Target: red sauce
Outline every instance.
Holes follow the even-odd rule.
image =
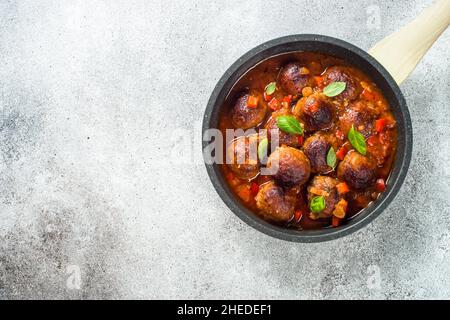
[[[345,217],[338,219],[334,213],[319,217],[311,211],[307,191],[316,175],[331,177],[338,183],[346,182],[347,186],[353,182],[351,176],[349,181],[337,174],[341,160],[337,160],[336,167],[324,173],[311,172],[308,181],[302,185],[287,186],[274,182],[283,190],[283,194],[295,195],[294,210],[288,209],[289,218],[276,219],[264,208],[258,207],[255,198],[265,183],[275,180],[273,176],[256,175],[242,178],[226,164],[222,165],[222,170],[231,188],[242,203],[256,214],[273,223],[287,228],[304,229],[317,229],[340,225],[356,215],[378,197],[381,191],[379,181],[386,182],[395,156],[397,136],[395,121],[387,101],[382,93],[367,75],[340,59],[323,54],[308,52],[295,52],[272,57],[259,63],[247,72],[235,83],[222,107],[219,126],[225,136],[225,129],[235,129],[242,125],[251,124],[256,121],[250,128],[259,129],[264,128],[274,116],[281,114],[292,114],[303,127],[307,126],[305,111],[299,112],[308,108],[316,113],[321,104],[311,103],[306,108],[308,98],[316,95],[332,106],[333,119],[322,128],[315,128],[304,131],[303,135],[288,135],[286,140],[291,146],[304,152],[304,144],[307,139],[318,132],[334,137],[332,145],[337,154],[344,147],[341,157],[350,152],[357,152],[348,139],[349,125],[354,125],[356,130],[364,135],[367,152],[364,156],[376,163],[375,175],[368,185],[363,188],[354,188],[350,186],[348,192],[339,195],[339,199],[344,199],[347,205],[345,209]],[[251,105],[246,106],[252,109],[259,108],[264,114],[260,121],[259,116],[236,117],[234,106],[239,98],[246,94],[251,95]],[[323,97],[323,89],[334,80],[346,83],[345,91],[334,97]],[[276,91],[269,96],[264,94],[266,86],[276,81]],[[289,86],[294,82],[286,82],[286,74],[288,79],[300,79],[297,86]],[[290,73],[285,70],[292,61],[296,65]],[[259,103],[255,108],[254,97]],[[226,153],[227,146],[223,146]]]

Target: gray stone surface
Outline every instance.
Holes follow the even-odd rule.
[[[182,164],[171,161],[178,155],[199,155],[200,135],[195,128],[201,120],[210,93],[221,75],[244,52],[269,39],[294,33],[316,33],[339,37],[365,49],[409,21],[429,4],[430,0],[374,1],[169,1],[3,1],[0,6],[0,298],[338,298],[450,298],[450,202],[449,75],[450,32],[446,31],[402,87],[412,115],[414,130],[414,151],[410,172],[399,194],[383,215],[366,228],[343,239],[321,244],[288,243],[265,236],[242,223],[222,202],[213,189],[202,164]],[[370,18],[378,9],[381,14],[380,26]],[[177,140],[171,136],[174,130],[179,133]]]

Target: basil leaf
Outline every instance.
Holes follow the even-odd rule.
[[[335,167],[337,159],[336,160],[336,155],[335,151],[333,147],[330,147],[330,148],[327,154],[326,159],[327,165],[333,168]]]
[[[297,119],[293,116],[280,116],[275,120],[277,120],[277,124],[278,128],[287,133],[292,134],[302,135],[303,133],[303,129],[301,125]]]
[[[360,154],[365,155],[366,155],[366,143],[363,135],[356,130],[353,125],[352,126],[348,134],[348,138],[351,144]]]
[[[276,82],[272,82],[268,84],[265,88],[265,92],[267,95],[271,95],[275,92],[276,88]]]
[[[317,196],[313,198],[312,199],[310,203],[310,209],[313,213],[317,213],[323,211],[325,208],[326,207],[325,200],[324,196]]]
[[[261,163],[265,163],[265,161],[267,157],[268,141],[267,137],[264,137],[259,143],[257,153],[258,151],[258,157],[261,162]]]
[[[327,96],[329,97],[333,97],[338,95],[344,91],[346,87],[346,83],[344,82],[332,82],[323,89],[323,93]]]

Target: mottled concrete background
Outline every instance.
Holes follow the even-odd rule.
[[[431,0],[365,1],[203,1],[2,1],[0,8],[0,298],[410,298],[450,298],[450,210],[449,67],[450,31],[446,31],[402,87],[412,115],[414,130],[414,153],[410,171],[401,192],[384,214],[368,227],[346,238],[324,244],[295,244],[270,238],[243,224],[222,202],[213,189],[202,164],[178,164],[170,161],[178,155],[200,155],[200,135],[195,128],[201,119],[210,93],[223,72],[244,52],[269,39],[294,33],[317,33],[339,37],[365,49],[409,21],[429,4]],[[175,140],[170,133],[175,130],[180,133]],[[374,18],[378,10],[382,20]]]

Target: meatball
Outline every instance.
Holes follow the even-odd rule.
[[[374,108],[372,104],[367,102],[362,101],[358,101],[351,104],[346,108],[344,112],[339,118],[339,126],[341,131],[346,135],[347,135],[352,126],[361,133],[367,138],[371,135],[373,130],[374,122],[378,116],[379,112]]]
[[[311,170],[310,163],[308,159],[303,152],[295,148],[286,146],[280,146],[269,157],[267,163],[267,167],[272,170],[274,170],[274,179],[279,185],[287,187],[298,186],[303,185],[309,178]]]
[[[355,99],[358,97],[362,90],[361,86],[359,82],[356,78],[352,69],[348,67],[338,66],[334,66],[327,69],[323,75],[323,85],[325,86],[333,82],[346,82],[346,87],[344,91],[335,97],[336,99],[341,100],[345,100],[350,101]]]
[[[364,156],[359,153],[355,151],[349,151],[340,163],[338,167],[337,174],[339,178],[344,180],[352,188],[357,190],[361,190],[371,186],[374,182],[376,175],[376,163],[371,158]]]
[[[233,125],[238,128],[247,129],[259,125],[264,119],[266,114],[267,108],[266,104],[262,102],[262,96],[255,94],[251,95],[256,97],[258,101],[257,106],[253,108],[248,107],[247,102],[251,94],[242,94],[236,101],[231,111],[232,112],[231,117]]]
[[[282,88],[290,94],[294,95],[301,94],[303,88],[312,84],[312,78],[310,77],[309,70],[299,64],[300,63],[290,63],[284,66],[280,74],[279,79]]]
[[[257,207],[260,211],[265,217],[278,222],[286,222],[292,219],[294,213],[296,197],[292,192],[286,191],[280,187],[276,185],[273,181],[269,181],[261,186],[255,198]]]
[[[297,135],[291,134],[284,132],[278,128],[277,123],[277,119],[279,116],[286,115],[292,115],[289,111],[285,109],[281,109],[281,110],[273,112],[271,117],[264,128],[267,130],[267,134],[270,140],[271,134],[270,130],[277,130],[278,132],[279,141],[279,145],[286,145],[294,147],[298,147],[300,145],[299,142],[299,136]]]
[[[307,138],[303,146],[303,150],[305,154],[308,158],[310,162],[311,166],[311,172],[316,173],[325,174],[333,169],[327,165],[326,159],[328,151],[332,147],[336,148],[336,139],[333,135],[329,135],[321,132],[316,132],[315,134]]]
[[[310,202],[314,197],[319,196],[324,196],[326,206],[324,210],[316,214],[316,218],[325,218],[330,217],[333,211],[335,206],[339,201],[340,197],[337,191],[336,186],[338,184],[338,180],[327,176],[316,175],[312,180],[308,187],[308,201]]]
[[[251,179],[258,175],[259,171],[259,165],[257,156],[258,134],[247,136],[242,136],[235,139],[228,145],[227,150],[227,162],[229,167],[236,176],[242,179]]]
[[[318,93],[310,95],[306,98],[303,98],[298,101],[293,111],[294,114],[300,117],[304,123],[306,131],[315,131],[328,128],[332,125],[334,116],[334,106],[328,99],[325,95]]]

